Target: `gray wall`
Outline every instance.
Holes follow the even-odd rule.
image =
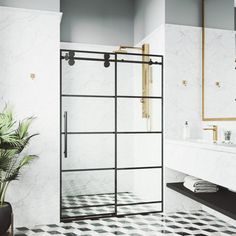
[[[133,43],[133,22],[134,0],[65,0],[61,0],[61,11],[63,12],[63,16],[61,26],[61,41],[67,42],[88,43],[94,44],[115,45],[125,44],[132,45]]]
[[[165,0],[135,0],[135,5],[134,10],[135,8],[134,15],[134,42],[135,44],[140,41],[146,36],[151,33],[154,29],[161,25],[165,23]]]
[[[171,24],[175,24],[195,26],[201,26],[201,0],[166,0],[166,23]],[[205,0],[205,7],[206,27],[214,28],[227,29],[234,29],[234,0]]]
[[[234,30],[234,0],[206,0],[205,9],[206,15],[205,13],[206,20],[205,18],[206,23],[206,27],[215,28],[225,29]]]
[[[60,9],[60,0],[0,0],[0,6],[5,6],[9,7],[22,8],[31,9],[42,10],[55,11],[59,11]]]
[[[169,24],[189,25],[192,26],[200,26],[201,24],[201,0],[166,0],[166,23]]]

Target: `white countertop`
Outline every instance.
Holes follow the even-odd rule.
[[[165,143],[168,144],[182,145],[197,148],[204,149],[221,152],[232,153],[236,154],[236,144],[221,144],[223,143],[216,144],[212,143],[202,140],[196,140],[192,139],[186,140],[170,140],[169,139],[165,140]]]

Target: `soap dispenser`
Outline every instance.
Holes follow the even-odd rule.
[[[190,129],[188,121],[185,121],[185,123],[183,129],[183,139],[186,140],[190,138]]]

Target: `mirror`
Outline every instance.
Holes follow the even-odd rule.
[[[235,61],[236,57],[235,42],[235,15],[234,0],[202,0],[202,121],[229,121],[236,120],[236,65]]]

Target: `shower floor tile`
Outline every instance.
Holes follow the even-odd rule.
[[[63,208],[69,208],[82,207],[86,208],[66,209],[62,209],[62,217],[72,217],[90,215],[105,214],[114,213],[115,195],[113,194],[95,194],[93,195],[87,195],[67,196],[62,198],[62,204]],[[117,204],[130,204],[142,202],[146,202],[142,199],[130,192],[121,192],[117,194]],[[126,206],[120,207],[123,215],[124,214],[135,212],[153,212],[153,206],[149,205],[132,205],[130,206]],[[109,204],[113,204],[113,206],[90,207],[85,207],[86,206],[92,206],[107,205]]]
[[[49,225],[37,226],[31,229],[24,227],[15,229],[15,236],[29,236],[34,235],[38,236],[41,235],[45,236],[50,235],[81,236],[94,236],[98,235],[105,236],[123,235],[138,236],[179,236],[183,235],[206,236],[236,236],[236,228],[228,223],[224,222],[209,214],[203,211],[193,211],[189,212],[178,212],[167,214],[150,214],[121,217],[115,217],[92,220],[85,220],[69,223],[60,223],[56,225]]]
[[[71,196],[67,196],[62,198],[62,206],[64,207],[83,206],[88,206],[102,204],[114,204],[115,202],[115,195],[112,193],[108,194],[99,194],[83,195]],[[119,204],[126,204],[138,202],[142,201],[142,199],[130,192],[121,192],[117,194],[117,200]]]

